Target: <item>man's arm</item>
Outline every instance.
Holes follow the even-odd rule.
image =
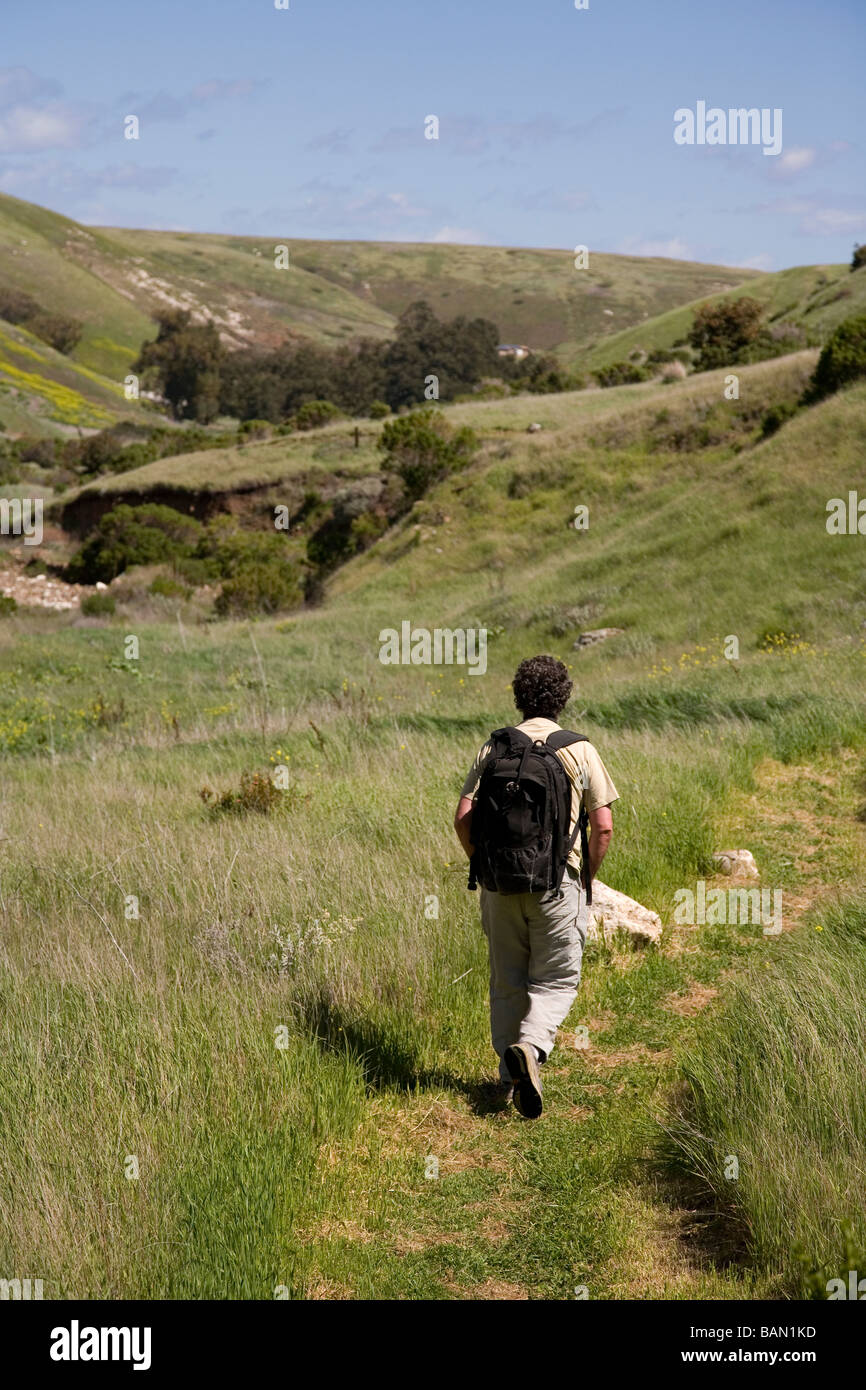
[[[474,802],[471,797],[461,796],[454,816],[454,827],[461,845],[467,857],[471,859],[474,849],[471,838],[471,826]]]
[[[608,849],[612,838],[612,813],[610,805],[605,805],[589,812],[589,818],[591,833],[589,841],[589,862],[591,877],[595,878]]]

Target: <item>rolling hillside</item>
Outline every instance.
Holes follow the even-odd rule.
[[[127,401],[120,383],[60,353],[22,327],[9,324],[0,318],[0,434],[66,435],[81,430],[103,429],[122,419],[136,421],[153,420],[137,402]]]
[[[813,341],[821,341],[845,318],[866,311],[866,270],[852,273],[848,265],[833,264],[792,268],[758,277],[732,291],[702,296],[692,302],[678,306],[640,324],[633,325],[586,349],[560,348],[560,354],[570,365],[592,370],[626,359],[634,349],[669,348],[684,340],[690,328],[694,311],[698,304],[728,297],[750,296],[763,305],[768,324],[792,323],[802,328]]]
[[[86,227],[56,213],[2,194],[0,198],[0,281],[21,289],[57,311],[82,319],[86,328],[73,360],[119,380],[144,339],[153,335],[152,314],[158,307],[181,306],[215,319],[229,347],[274,345],[290,334],[332,344],[363,336],[385,336],[407,304],[423,296],[441,316],[483,315],[497,322],[504,341],[524,341],[534,348],[550,349],[566,343],[583,348],[603,336],[701,296],[752,280],[755,272],[678,261],[592,254],[588,270],[576,272],[571,251],[397,243],[324,242],[293,239],[277,227],[272,239]],[[274,244],[289,246],[290,270],[274,270]]]

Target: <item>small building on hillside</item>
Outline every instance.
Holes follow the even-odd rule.
[[[527,345],[509,344],[499,344],[497,347],[497,353],[499,357],[509,357],[516,360],[520,360],[530,355],[532,351]]]

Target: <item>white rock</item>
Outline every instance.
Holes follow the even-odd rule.
[[[610,637],[621,634],[625,629],[613,627],[608,627],[595,630],[590,630],[580,634],[574,644],[574,648],[577,649],[593,645]]]
[[[588,910],[587,941],[601,940],[610,941],[620,931],[625,931],[636,947],[659,942],[662,932],[662,924],[659,915],[626,895],[613,889],[597,879],[592,884],[593,901]]]
[[[715,852],[712,857],[717,870],[720,874],[750,878],[759,878],[759,872],[752,854],[749,850],[738,849]]]
[[[105,583],[101,581],[96,581],[96,590],[104,590],[108,587]]]
[[[541,431],[544,427],[538,422],[531,422],[527,427],[527,432],[533,433]]]

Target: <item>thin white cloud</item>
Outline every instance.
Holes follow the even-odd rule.
[[[795,177],[813,166],[818,158],[818,152],[814,147],[793,147],[782,152],[777,158],[772,161],[772,166],[769,171],[771,177],[782,180]]]
[[[0,167],[0,189],[8,193],[52,204],[59,192],[77,198],[90,197],[97,189],[121,189],[129,191],[150,193],[166,187],[178,181],[178,170],[167,166],[142,167],[129,162],[91,170],[59,160],[46,160],[37,165],[29,164],[8,164]]]
[[[647,257],[692,260],[696,257],[687,243],[677,236],[667,238],[653,239],[628,238],[619,244],[618,250],[620,254]]]
[[[807,213],[800,225],[800,229],[804,234],[835,236],[855,234],[862,235],[866,230],[866,208],[850,211],[837,208],[816,208]]]
[[[429,239],[434,243],[473,245],[483,245],[487,243],[482,233],[472,228],[456,226],[445,224]]]

